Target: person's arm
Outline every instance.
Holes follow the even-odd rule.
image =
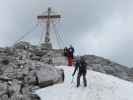
[[[76,63],[74,71],[72,75],[73,76],[74,76],[78,68],[77,63]]]
[[[74,54],[75,50],[73,47],[73,52]]]

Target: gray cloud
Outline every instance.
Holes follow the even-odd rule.
[[[30,30],[36,25],[37,21],[36,17],[39,13],[40,14],[46,10],[48,6],[53,7],[55,11],[61,13],[62,17],[61,24],[60,22],[57,26],[58,31],[62,36],[64,40],[65,44],[70,45],[68,44],[73,44],[77,50],[77,54],[83,54],[85,53],[94,54],[105,57],[125,65],[132,66],[132,62],[133,56],[132,52],[133,48],[132,44],[133,40],[133,28],[132,30],[133,22],[133,11],[132,13],[133,5],[133,1],[131,0],[24,0],[20,1],[16,0],[6,0],[4,1],[0,1],[0,37],[0,46],[8,46],[12,45],[15,41],[16,40],[26,32]],[[26,38],[26,40],[33,41],[33,43],[37,43],[39,41],[40,37],[41,28],[38,28],[30,35]]]

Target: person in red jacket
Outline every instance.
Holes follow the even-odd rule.
[[[72,66],[72,57],[71,53],[69,49],[67,49],[67,54],[68,66]]]
[[[71,52],[72,59],[74,59],[74,54],[75,50],[73,46],[71,44],[69,48],[70,54]]]

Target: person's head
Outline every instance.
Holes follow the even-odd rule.
[[[81,56],[80,60],[83,61],[85,61],[85,57],[83,56]]]
[[[66,49],[67,49],[67,46],[63,47]]]

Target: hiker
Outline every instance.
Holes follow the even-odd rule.
[[[69,49],[67,49],[67,54],[68,66],[72,66],[72,58],[71,53]]]
[[[67,52],[68,48],[66,46],[64,49],[64,56],[67,56]]]
[[[87,84],[86,76],[87,70],[87,63],[85,62],[85,58],[83,57],[79,58],[77,58],[76,61],[75,68],[73,74],[72,75],[73,77],[78,69],[77,82],[77,87],[81,86],[80,85],[80,77],[83,76],[84,87],[85,86],[86,88]]]
[[[74,56],[74,51],[75,51],[73,46],[71,45],[70,44],[69,50],[71,54],[73,60]]]

